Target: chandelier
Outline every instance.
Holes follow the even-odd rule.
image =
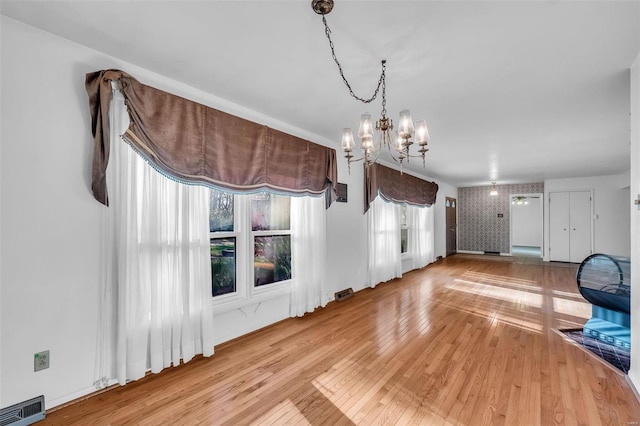
[[[322,18],[333,59],[337,66],[344,83],[349,90],[350,96],[366,105],[376,99],[381,88],[382,94],[382,104],[381,117],[376,121],[375,128],[368,112],[361,115],[358,134],[360,141],[360,147],[363,153],[363,157],[355,159],[353,153],[355,143],[352,128],[344,128],[342,135],[342,146],[348,163],[349,173],[351,162],[363,161],[367,167],[375,162],[383,147],[387,148],[393,160],[399,163],[401,172],[404,159],[408,164],[410,157],[422,158],[424,168],[426,165],[425,156],[430,138],[427,125],[425,120],[416,121],[415,127],[409,109],[401,110],[398,128],[394,133],[393,121],[387,117],[386,104],[386,60],[381,61],[381,74],[376,88],[372,96],[366,99],[356,96],[344,74],[344,73],[335,53],[334,45],[330,35],[331,31],[324,16],[333,10],[333,0],[312,0],[312,8],[318,14],[322,15]],[[418,154],[410,154],[410,146],[414,144],[414,140],[418,147]]]

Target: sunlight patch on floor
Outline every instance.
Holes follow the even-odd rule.
[[[538,309],[542,307],[543,297],[541,294],[532,294],[526,291],[517,290],[510,288],[505,288],[497,287],[491,284],[482,283],[461,279],[459,279],[454,282],[454,285],[446,287],[454,290],[485,297],[489,297],[495,299],[520,305],[524,305]],[[475,287],[470,289],[467,285],[461,288],[455,285],[455,284],[459,282],[471,285]]]
[[[512,277],[501,276],[471,271],[466,271],[460,278],[468,279],[474,282],[480,281],[480,282],[488,284],[497,284],[503,286],[507,286],[520,288],[523,290],[534,292],[540,292],[542,291],[539,285],[537,285],[536,281]]]
[[[577,317],[587,319],[591,317],[592,310],[590,304],[585,301],[568,300],[564,298],[553,297],[553,310],[557,313],[573,317]]]
[[[300,425],[312,425],[306,419],[304,415],[300,412],[296,406],[291,400],[287,399],[274,406],[269,412],[257,419],[256,423],[263,425],[291,424]]]
[[[473,274],[464,273],[461,279],[456,279],[453,284],[445,287],[451,290],[467,294],[473,299],[473,308],[465,308],[466,302],[457,304],[452,300],[450,307],[485,317],[491,321],[491,325],[495,326],[497,321],[539,334],[543,332],[542,321],[539,316],[544,302],[544,298],[540,288],[523,283],[534,283],[530,280],[513,280],[520,282],[512,283],[508,277],[493,276],[489,274],[480,274],[483,281],[489,281],[489,283],[471,279]],[[535,288],[535,293],[529,290]]]
[[[553,295],[566,298],[584,302],[585,300],[580,294],[568,292],[557,290],[553,290],[552,293]]]
[[[358,357],[356,353],[347,354],[325,372],[319,375],[311,381],[311,384],[327,399],[339,408],[336,401],[347,386],[351,380],[355,380],[364,374],[364,366],[353,360],[352,357]]]
[[[354,397],[354,393],[351,389],[349,392],[339,389],[343,386],[347,387],[349,380],[358,380],[358,377],[353,377],[353,372],[349,372],[349,367],[345,366],[337,370],[331,369],[332,373],[321,375],[311,381],[312,385],[328,400],[347,418],[354,423],[354,419],[351,417],[341,409],[341,404],[347,402],[350,398]]]
[[[450,308],[487,318],[489,321],[491,327],[495,327],[498,322],[519,328],[533,333],[542,334],[543,329],[541,321],[536,321],[521,317],[509,315],[498,311],[505,308],[496,308],[494,302],[490,303],[492,307],[483,308],[477,304],[473,309],[466,308],[462,305],[448,302],[445,304]],[[522,312],[515,308],[511,308],[512,311]],[[535,315],[539,317],[539,314],[533,314]]]

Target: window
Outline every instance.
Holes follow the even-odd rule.
[[[215,296],[236,292],[236,238],[211,238],[211,257],[212,279],[212,295]]]
[[[241,297],[250,296],[255,289],[266,288],[270,285],[286,281],[291,278],[290,197],[272,194],[264,192],[250,195],[236,195],[227,192],[211,189],[210,216],[209,214],[212,279],[212,296]]]
[[[290,205],[290,197],[264,193],[251,195],[252,226],[254,245],[254,282],[256,287],[291,279]]]
[[[234,199],[233,194],[215,190],[211,190],[211,195],[209,221],[209,229],[212,237],[210,241],[210,247],[212,278],[212,296],[217,296],[236,292],[236,236],[234,232]]]
[[[260,286],[280,281],[291,279],[291,260],[290,235],[284,235],[282,236],[254,236],[254,270],[255,286]]]
[[[400,207],[400,238],[401,254],[404,254],[408,252],[409,238],[409,229],[407,223],[407,205],[403,203]]]

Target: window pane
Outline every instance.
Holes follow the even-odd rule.
[[[251,200],[252,226],[252,231],[267,230],[290,230],[290,197],[271,194],[269,193],[259,193],[253,195]]]
[[[408,249],[408,229],[406,228],[401,228],[401,253],[406,253]]]
[[[402,204],[400,207],[400,225],[403,226],[407,226],[407,206],[406,204]]]
[[[230,231],[231,233],[234,229],[234,212],[233,194],[231,193],[211,189],[210,216],[210,232]]]
[[[291,248],[289,235],[283,235],[279,236],[256,236],[254,240],[254,272],[255,286],[260,286],[280,281],[291,279]]]
[[[212,293],[213,297],[225,294],[236,292],[236,239],[235,238],[216,238],[210,240],[211,267],[212,269]]]

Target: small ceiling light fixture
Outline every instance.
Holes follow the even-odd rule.
[[[494,180],[491,184],[491,189],[489,195],[492,196],[497,196],[498,194],[498,192],[496,187],[496,183]]]
[[[526,205],[528,204],[527,197],[525,196],[514,196],[512,200],[512,204],[515,205]]]
[[[400,163],[401,173],[403,161],[413,157],[421,157],[423,161],[423,167],[426,167],[425,155],[428,150],[427,146],[430,140],[430,136],[425,119],[416,121],[415,126],[409,110],[405,109],[400,112],[400,122],[396,133],[393,133],[393,121],[386,116],[386,60],[381,61],[382,71],[375,90],[372,96],[366,99],[356,96],[345,76],[341,66],[336,56],[333,42],[330,36],[331,31],[328,26],[325,15],[331,12],[334,4],[333,0],[312,0],[312,8],[316,13],[321,15],[325,28],[325,33],[328,40],[333,59],[337,66],[344,83],[347,87],[351,96],[355,99],[365,104],[370,103],[377,98],[378,94],[382,88],[382,105],[381,116],[374,127],[369,113],[362,114],[358,132],[363,153],[363,157],[356,159],[352,155],[355,143],[351,128],[343,128],[342,145],[350,172],[350,162],[363,161],[367,167],[376,161],[383,146],[387,147],[393,160]],[[418,154],[411,154],[408,148],[415,143],[410,139],[415,136],[415,142],[419,146]],[[380,134],[375,139],[374,130]]]

